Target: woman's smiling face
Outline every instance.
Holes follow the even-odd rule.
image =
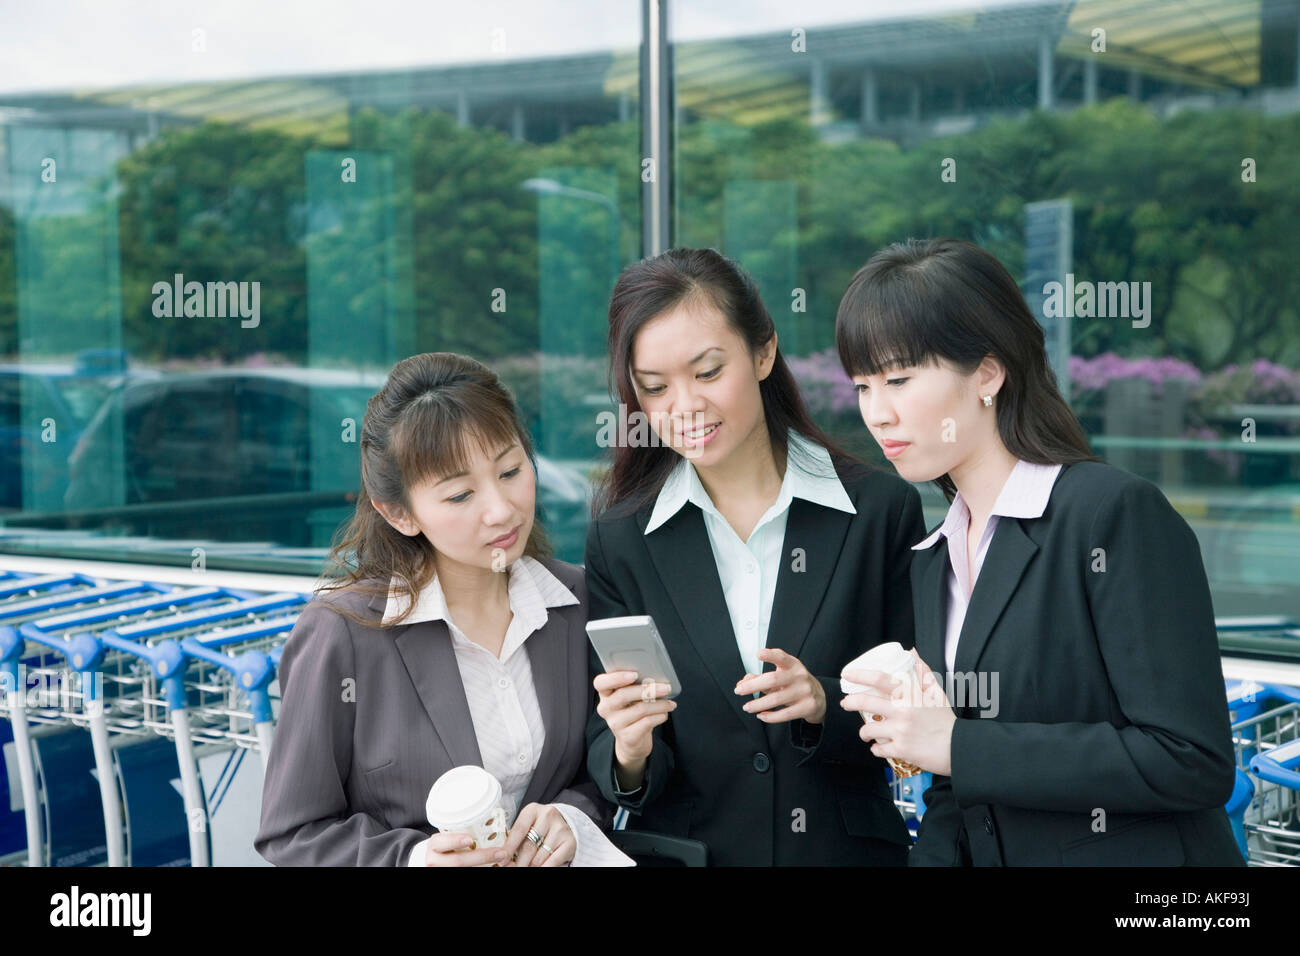
[[[963,374],[941,360],[935,364],[903,367],[886,367],[880,374],[852,376],[858,392],[860,414],[870,433],[902,477],[911,482],[928,482],[953,471],[985,445],[997,427],[990,408],[983,407],[982,394],[995,395],[1002,380],[1001,368],[988,360],[970,374]]]
[[[706,302],[689,300],[648,322],[638,331],[632,347],[631,376],[639,404],[664,443],[700,467],[716,466],[752,437],[756,428],[766,428],[759,383],[769,374],[775,359],[776,335],[758,355],[751,355],[744,339],[731,326],[723,314]]]

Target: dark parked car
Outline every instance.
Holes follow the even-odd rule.
[[[367,401],[383,385],[384,375],[300,368],[218,370],[161,376],[155,380],[128,384],[114,391],[93,418],[69,459],[70,481],[65,499],[66,510],[80,512],[107,509],[104,519],[131,533],[171,537],[203,537],[221,541],[266,541],[268,553],[277,547],[324,547],[341,521],[352,511],[360,484],[358,440]],[[577,471],[538,459],[538,498],[559,557],[581,561],[590,490],[588,481]],[[114,515],[111,510],[122,505],[196,502],[196,507]],[[83,526],[96,520],[94,514],[84,516]]]
[[[124,380],[120,372],[65,363],[0,364],[0,508],[36,511],[57,510],[68,480],[67,457],[93,414],[113,388]]]

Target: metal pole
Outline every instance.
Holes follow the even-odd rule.
[[[670,240],[670,177],[669,148],[671,105],[669,47],[667,36],[667,0],[642,0],[642,35],[640,83],[642,134],[641,138],[642,238],[642,256],[653,256],[667,250]]]

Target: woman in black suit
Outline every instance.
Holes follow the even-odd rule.
[[[1242,865],[1223,805],[1233,790],[1235,764],[1210,592],[1195,535],[1153,484],[1095,460],[1075,418],[1058,392],[1045,355],[1044,336],[1010,275],[994,257],[968,242],[942,239],[894,245],[876,254],[851,281],[837,315],[837,342],[843,365],[858,386],[863,420],[901,475],[911,481],[935,480],[951,503],[945,523],[917,544],[911,574],[916,610],[916,669],[924,688],[921,700],[877,671],[846,672],[846,676],[896,699],[850,694],[841,707],[874,715],[860,730],[872,753],[907,760],[935,774],[911,863],[937,865]]]
[[[698,839],[707,845],[711,863],[722,865],[834,864],[902,865],[911,841],[886,784],[884,763],[859,743],[857,716],[837,707],[842,663],[883,641],[912,642],[912,609],[907,572],[911,545],[923,532],[919,496],[909,484],[879,469],[869,469],[839,451],[813,423],[777,346],[775,327],[752,282],[737,265],[711,250],[676,249],[626,268],[609,305],[611,372],[628,419],[587,538],[586,565],[592,618],[648,614],[655,620],[683,687],[676,702],[657,699],[628,672],[601,674],[593,681],[601,699],[588,727],[588,768],[605,798],[631,811],[629,827]]]

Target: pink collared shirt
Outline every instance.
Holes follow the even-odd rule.
[[[959,491],[954,497],[943,524],[925,539],[913,546],[911,550],[923,550],[933,545],[941,534],[946,538],[949,558],[948,587],[948,608],[945,638],[945,662],[948,673],[954,672],[958,641],[973,591],[1000,516],[1019,518],[1040,518],[1045,510],[1061,465],[1040,465],[1018,460],[999,493],[978,543],[973,568],[969,564],[966,544],[971,515]]]

